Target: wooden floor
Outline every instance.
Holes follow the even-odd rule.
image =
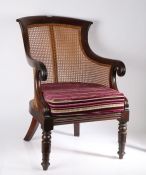
[[[111,121],[112,122],[99,122],[83,124],[81,126],[81,137],[73,137],[73,125],[60,126],[56,126],[52,134],[52,149],[50,166],[47,172],[43,172],[41,165],[41,146],[40,142],[41,136],[41,129],[39,128],[35,136],[31,142],[26,142],[22,140],[22,134],[27,128],[26,123],[21,125],[26,127],[21,129],[21,126],[15,125],[17,126],[12,125],[12,131],[4,134],[9,136],[9,140],[5,137],[1,138],[0,161],[0,175],[39,175],[44,174],[55,175],[59,174],[64,175],[106,175],[108,174],[113,175],[130,175],[128,174],[137,175],[146,175],[146,141],[140,143],[135,140],[137,139],[128,138],[126,149],[126,154],[123,160],[119,160],[116,152],[118,147],[116,131],[118,126],[116,120],[115,122]]]

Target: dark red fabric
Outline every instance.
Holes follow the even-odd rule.
[[[67,114],[86,114],[89,112],[94,112],[94,114],[110,113],[117,112],[122,112],[124,109],[124,103],[125,99],[124,95],[116,90],[101,85],[90,83],[49,83],[45,84],[42,84],[41,86],[44,97],[44,98],[48,103],[50,107],[52,114],[60,115],[62,114],[66,115]]]

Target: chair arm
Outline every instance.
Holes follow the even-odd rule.
[[[38,110],[40,114],[42,119],[44,120],[44,117],[50,117],[50,109],[48,104],[45,100],[41,89],[41,84],[40,75],[39,72],[41,71],[34,68],[34,97],[36,98],[34,98],[37,105],[37,110]]]
[[[94,59],[96,62],[103,64],[111,65],[113,69],[113,71],[116,71],[119,77],[120,76],[124,76],[126,72],[126,68],[124,63],[122,61],[118,60],[111,59],[102,57],[98,55],[97,55],[93,52],[91,50],[90,58]]]
[[[90,58],[94,59],[97,63],[106,64],[104,65],[109,65],[111,66],[109,78],[110,82],[110,87],[118,90],[116,82],[116,75],[120,76],[124,76],[126,72],[126,68],[124,63],[122,61],[118,60],[111,59],[102,57],[97,55],[92,52],[90,53],[92,53]]]
[[[46,81],[47,79],[47,74],[48,76],[46,67],[43,62],[37,61],[38,60],[32,58],[31,55],[30,55],[26,53],[27,60],[29,65],[34,69],[34,98],[37,106],[36,106],[38,111],[39,111],[40,116],[39,121],[41,121],[42,124],[45,119],[46,118],[50,118],[50,110],[49,106],[45,100],[43,96],[43,94],[41,88],[41,81]]]
[[[39,80],[44,81],[48,80],[47,79],[47,70],[45,65],[41,62],[36,60],[29,57],[27,57],[27,60],[30,66],[34,68],[38,71],[39,71],[39,78],[38,76]]]
[[[121,76],[121,77],[125,75],[126,71],[126,69],[125,65],[122,61],[116,60],[111,60],[111,64],[110,79],[110,84],[111,88],[118,90],[116,80],[116,75]]]
[[[116,71],[117,75],[120,76],[124,76],[126,72],[126,68],[124,63],[122,61],[116,60],[112,60],[110,61],[113,68],[113,71]]]

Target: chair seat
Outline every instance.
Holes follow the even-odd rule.
[[[102,85],[90,83],[48,83],[46,84],[42,84],[41,86],[43,94],[45,101],[49,104],[51,111],[52,115],[87,115],[92,113],[97,115],[98,114],[120,113],[124,111],[124,103],[125,99],[124,95],[116,90],[106,87]]]

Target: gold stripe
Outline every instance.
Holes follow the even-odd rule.
[[[99,106],[89,107],[78,108],[72,109],[65,109],[59,110],[51,109],[51,112],[54,113],[64,113],[75,112],[79,112],[93,110],[103,109],[108,108],[106,109],[110,108],[123,107],[124,106],[123,102],[122,104],[118,104],[106,105]]]
[[[90,98],[92,99],[88,98],[87,100],[86,95],[85,97],[81,97],[86,99],[82,99],[76,100],[77,99],[69,100],[58,100],[60,99],[56,100],[58,99],[54,100],[49,100],[46,102],[50,103],[48,102],[52,103],[56,103],[54,104],[58,103],[62,103],[75,102],[83,102],[89,100],[96,100],[103,99],[107,99],[107,100],[112,98],[113,101],[115,97],[116,98],[120,98],[124,96],[113,96],[103,97],[99,98],[101,97],[97,98]]]

